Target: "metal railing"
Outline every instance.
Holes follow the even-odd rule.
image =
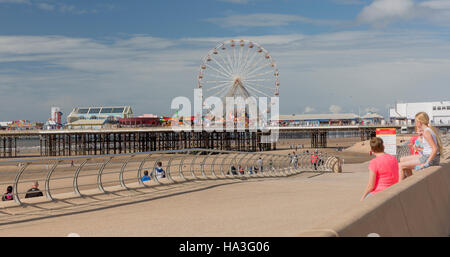
[[[141,153],[54,158],[22,160],[0,161],[0,187],[5,193],[8,186],[12,186],[12,197],[17,204],[21,205],[29,189],[36,180],[40,183],[39,189],[48,200],[53,201],[68,193],[81,197],[85,193],[94,191],[104,193],[114,189],[128,189],[180,183],[188,181],[199,180],[276,177],[293,175],[304,171],[321,172],[330,172],[340,168],[340,160],[336,157],[321,153],[317,153],[317,161],[313,162],[310,153],[301,153],[297,155],[297,162],[287,155],[264,153],[253,153],[213,150],[198,149],[160,151]],[[159,161],[166,176],[160,176],[156,171]],[[145,170],[149,174],[151,179],[147,182],[142,180]]]
[[[400,159],[403,157],[411,155],[411,151],[410,149],[409,142],[403,144],[402,145],[398,145],[396,148],[396,153],[397,161],[400,162]]]
[[[404,143],[404,144],[397,146],[397,160],[400,161],[400,158],[411,155],[410,144],[409,142]],[[450,146],[450,134],[440,134],[440,136],[442,143],[443,147],[446,148]],[[448,150],[445,150],[444,148],[444,152],[440,155],[443,156],[448,154]]]

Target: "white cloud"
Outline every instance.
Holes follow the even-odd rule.
[[[305,113],[311,113],[315,111],[315,108],[310,106],[306,106],[304,112]]]
[[[0,0],[0,3],[8,3],[19,4],[30,3],[30,0]]]
[[[143,35],[134,35],[115,39],[100,40],[59,36],[0,36],[0,101],[2,105],[2,119],[46,119],[51,105],[58,104],[66,115],[76,105],[117,104],[131,104],[136,114],[149,112],[161,114],[170,114],[170,102],[174,96],[192,97],[192,90],[195,86],[201,60],[211,48],[228,38],[183,38],[174,40]],[[330,101],[342,109],[358,113],[358,105],[363,110],[368,106],[385,111],[385,104],[394,103],[398,98],[414,101],[441,100],[450,94],[450,89],[446,86],[450,80],[450,44],[438,34],[416,31],[397,31],[392,33],[377,31],[349,31],[314,35],[291,34],[287,35],[271,35],[245,38],[258,42],[271,53],[280,71],[280,101],[281,113],[290,113],[306,106],[305,111],[329,112]],[[21,99],[22,103],[18,108],[17,99]],[[422,93],[426,85],[427,92]],[[238,35],[232,38],[242,38]]]
[[[68,13],[81,15],[82,14],[97,13],[99,8],[103,9],[110,10],[115,7],[110,4],[96,4],[96,8],[90,9],[81,9],[74,5],[70,5],[60,2],[49,0],[0,0],[0,4],[27,4],[27,5],[41,10],[48,11],[57,11],[63,13]]]
[[[357,5],[364,4],[367,2],[364,0],[332,0],[334,3],[346,5]]]
[[[441,26],[448,26],[450,21],[450,1],[446,0],[433,0],[418,2],[411,0],[374,0],[371,4],[365,7],[358,15],[357,20],[360,23],[370,24],[376,27],[386,26],[388,24],[400,21],[410,21],[414,20],[423,21]]]
[[[373,24],[378,25],[386,25],[396,20],[401,19],[411,19],[414,15],[414,9],[415,5],[412,0],[375,0],[368,6],[366,6],[358,16],[358,19],[360,22]]]
[[[376,113],[380,110],[378,108],[372,107],[367,107],[366,109],[365,107],[365,112],[368,113]]]
[[[418,5],[425,7],[429,7],[428,8],[440,10],[445,9],[450,9],[450,1],[448,0],[433,0],[429,1],[422,2]]]
[[[337,105],[332,105],[329,107],[329,111],[332,113],[340,113],[342,111],[342,107],[341,107]]]
[[[254,13],[256,14],[233,15],[225,17],[215,18],[209,18],[205,21],[211,22],[217,24],[222,27],[236,27],[240,28],[245,27],[267,27],[284,26],[288,25],[292,23],[304,23],[308,24],[324,26],[335,25],[343,25],[344,21],[332,20],[314,19],[297,15],[278,14],[272,13]]]
[[[246,39],[251,40],[258,43],[262,45],[272,45],[270,46],[278,45],[276,46],[284,45],[288,45],[299,41],[305,38],[305,35],[299,34],[288,34],[286,35],[274,35],[256,36],[242,35],[237,39]],[[208,46],[212,47],[219,43],[233,39],[229,37],[211,37],[207,38],[184,38],[179,41],[194,44],[199,44]]]
[[[238,4],[245,4],[249,3],[250,0],[220,0],[218,1],[225,2],[226,2]]]
[[[51,11],[55,9],[55,6],[53,5],[51,5],[47,3],[39,3],[37,4],[38,8],[39,8],[43,10]]]

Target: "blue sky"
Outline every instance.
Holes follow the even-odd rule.
[[[224,40],[236,38],[248,39],[259,43],[270,52],[280,70],[280,108],[282,114],[303,113],[351,112],[377,111],[385,115],[388,107],[398,100],[409,101],[449,100],[450,90],[450,0],[323,0],[209,0],[173,1],[54,0],[0,0],[0,101],[2,110],[0,120],[25,119],[44,121],[48,118],[51,106],[61,106],[66,117],[74,106],[116,105],[132,105],[135,114],[149,113],[171,115],[170,102],[176,96],[192,97],[201,61],[208,51]]]

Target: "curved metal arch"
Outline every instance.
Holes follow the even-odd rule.
[[[215,172],[215,163],[217,159],[217,157],[221,156],[221,153],[218,154],[218,155],[214,157],[212,162],[211,167],[212,167],[211,172],[213,176],[213,177],[218,178],[219,178]]]
[[[292,165],[290,165],[290,158],[288,157],[284,157],[287,159],[283,160],[288,164],[284,164],[286,165],[286,169],[290,171],[292,172],[290,173],[297,174],[298,172],[298,170],[302,170],[304,166],[305,165],[301,162],[303,162],[301,158],[303,157],[301,156],[300,155],[298,159],[299,163],[297,167],[297,170],[293,169]]]
[[[259,173],[261,176],[262,177],[267,177],[266,174],[266,172],[261,170],[264,170],[264,164],[265,156],[261,154],[259,154],[259,158],[260,157],[262,161],[262,165],[260,168],[258,165]],[[269,175],[270,177],[270,174]]]
[[[205,173],[204,168],[205,163],[207,159],[211,156],[212,152],[211,151],[208,155],[203,158],[201,165],[200,164],[202,176],[206,179],[208,178]]]
[[[125,170],[125,168],[130,160],[133,158],[134,158],[135,155],[133,155],[125,161],[122,165],[119,175],[119,179],[121,187],[127,189],[129,188],[125,185],[125,184],[123,175]]]
[[[145,163],[152,155],[153,154],[148,154],[139,165],[137,173],[137,179],[140,185],[142,186],[146,186],[143,182],[141,178],[142,178],[142,172],[141,174],[142,168]]]
[[[273,156],[272,159],[272,163],[275,164],[273,170],[269,171],[276,176],[279,175],[283,176],[284,170],[282,167],[280,159],[285,158],[282,156]],[[276,168],[275,166],[276,164]]]
[[[252,174],[249,175],[253,175],[253,177],[259,176],[258,175],[253,168],[256,166],[255,160],[251,160],[255,157],[258,157],[259,155],[259,153],[253,153],[250,159],[251,161],[250,160],[251,167],[250,167],[252,171]]]
[[[248,157],[246,162],[245,163],[244,175],[247,177],[250,177],[251,173],[250,175],[250,171],[249,162],[250,164],[252,157],[253,159],[253,154],[249,153],[246,154],[250,157]]]
[[[45,191],[47,199],[51,200],[52,201],[54,200],[52,196],[51,197],[50,186],[50,182],[51,176],[54,171],[58,165],[63,161],[61,160],[57,160],[47,174],[45,182]]]
[[[282,156],[281,159],[280,164],[283,168],[283,170],[284,172],[289,174],[293,174],[292,170],[292,166],[290,164],[290,158],[285,156]],[[287,162],[287,166],[286,164]]]
[[[324,158],[324,154],[323,153],[319,153],[318,155],[317,162],[317,168],[319,172],[323,172],[324,171],[323,167],[325,166],[323,165],[321,165],[321,161],[319,160],[322,160]]]
[[[20,205],[22,205],[22,203],[20,200],[18,192],[18,184],[21,176],[25,170],[29,165],[31,163],[27,162],[21,167],[16,175],[15,180],[14,178],[13,189],[13,198],[16,203]]]
[[[246,154],[243,154],[242,158],[239,159],[238,164],[237,166],[240,167],[242,166],[243,167],[245,166],[241,164],[243,159],[248,155],[250,154],[248,153],[244,153]],[[238,169],[238,175],[242,177],[243,176],[245,175],[245,168],[244,170],[244,174],[242,174],[241,175],[240,170],[238,167],[239,171]]]
[[[201,153],[202,152],[198,152],[197,155],[196,153],[190,164],[190,170],[191,174],[194,179],[198,179],[198,178],[195,174],[195,170],[193,168],[195,165],[195,161],[197,158]]]
[[[187,181],[187,180],[184,175],[182,171],[184,160],[189,156],[187,155],[191,152],[189,151],[187,151],[185,155],[186,156],[183,156],[180,162],[179,167],[179,174],[181,178],[185,181]]]
[[[334,156],[330,156],[328,159],[327,164],[328,169],[332,170],[333,172],[334,168],[334,164],[332,164],[333,160],[337,159],[335,160],[340,161],[340,159]]]
[[[91,158],[87,158],[84,162],[80,164],[80,165],[77,169],[74,175],[73,183],[74,193],[78,195],[79,196],[81,196],[81,194],[78,187],[78,177],[81,170],[90,159],[91,161]]]
[[[237,156],[238,158],[238,154],[235,154],[235,155],[231,161],[230,165],[229,165],[228,169],[230,173],[231,177],[235,177],[235,176],[232,171],[231,168],[233,166],[237,164],[236,161]],[[237,170],[236,166],[235,169]],[[236,173],[238,173],[237,171]]]
[[[305,152],[304,161],[303,160],[304,165],[303,168],[307,170],[309,170],[311,167],[311,154],[309,153],[306,154]]]
[[[299,164],[300,168],[305,169],[307,164],[307,157],[306,153],[301,153],[301,155],[299,159],[299,163],[301,164]]]
[[[273,172],[273,173],[277,173],[282,175],[285,174],[286,167],[283,164],[283,160],[287,157],[283,156],[277,156],[273,157],[275,158],[277,163],[277,167]]]
[[[172,160],[177,158],[177,156],[173,156],[171,157],[170,157],[168,162],[166,171],[165,173],[167,174],[165,174],[169,181],[173,183],[176,183],[172,178],[170,174],[172,172],[170,172]]]
[[[105,193],[105,191],[103,187],[101,178],[103,171],[106,166],[114,157],[110,157],[107,161],[103,163],[99,170],[97,177],[97,186],[99,190],[103,193]]]
[[[220,167],[221,175],[224,177],[222,178],[226,178],[226,176],[223,169],[225,160],[228,159],[229,155],[225,155],[223,159],[222,160]]]

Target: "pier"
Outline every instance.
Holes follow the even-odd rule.
[[[97,155],[131,153],[136,153],[153,151],[176,150],[196,148],[222,150],[251,152],[271,150],[276,148],[275,143],[261,143],[261,137],[270,133],[250,131],[217,132],[197,131],[174,131],[170,128],[145,128],[133,129],[86,130],[48,130],[26,131],[8,131],[0,132],[0,157],[5,158],[19,157],[17,142],[19,138],[35,137],[39,139],[39,156],[66,156]]]
[[[250,152],[276,150],[276,143],[263,142],[262,137],[268,136],[275,131],[278,131],[280,139],[310,138],[311,142],[310,148],[326,148],[328,139],[331,133],[345,133],[350,134],[354,137],[360,137],[364,141],[376,136],[376,128],[395,128],[400,131],[401,125],[381,125],[363,126],[355,125],[352,126],[291,127],[274,127],[268,128],[267,132],[246,130],[242,131],[198,131],[192,130],[175,131],[170,127],[136,128],[102,129],[96,130],[92,129],[74,130],[44,130],[0,131],[0,158],[7,158],[20,157],[22,153],[18,152],[18,139],[34,137],[39,140],[39,151],[35,154],[42,157],[51,156],[69,156],[114,154],[187,149],[196,148]],[[445,134],[450,129],[450,125],[435,126]],[[408,133],[414,133],[414,126],[408,126]]]

